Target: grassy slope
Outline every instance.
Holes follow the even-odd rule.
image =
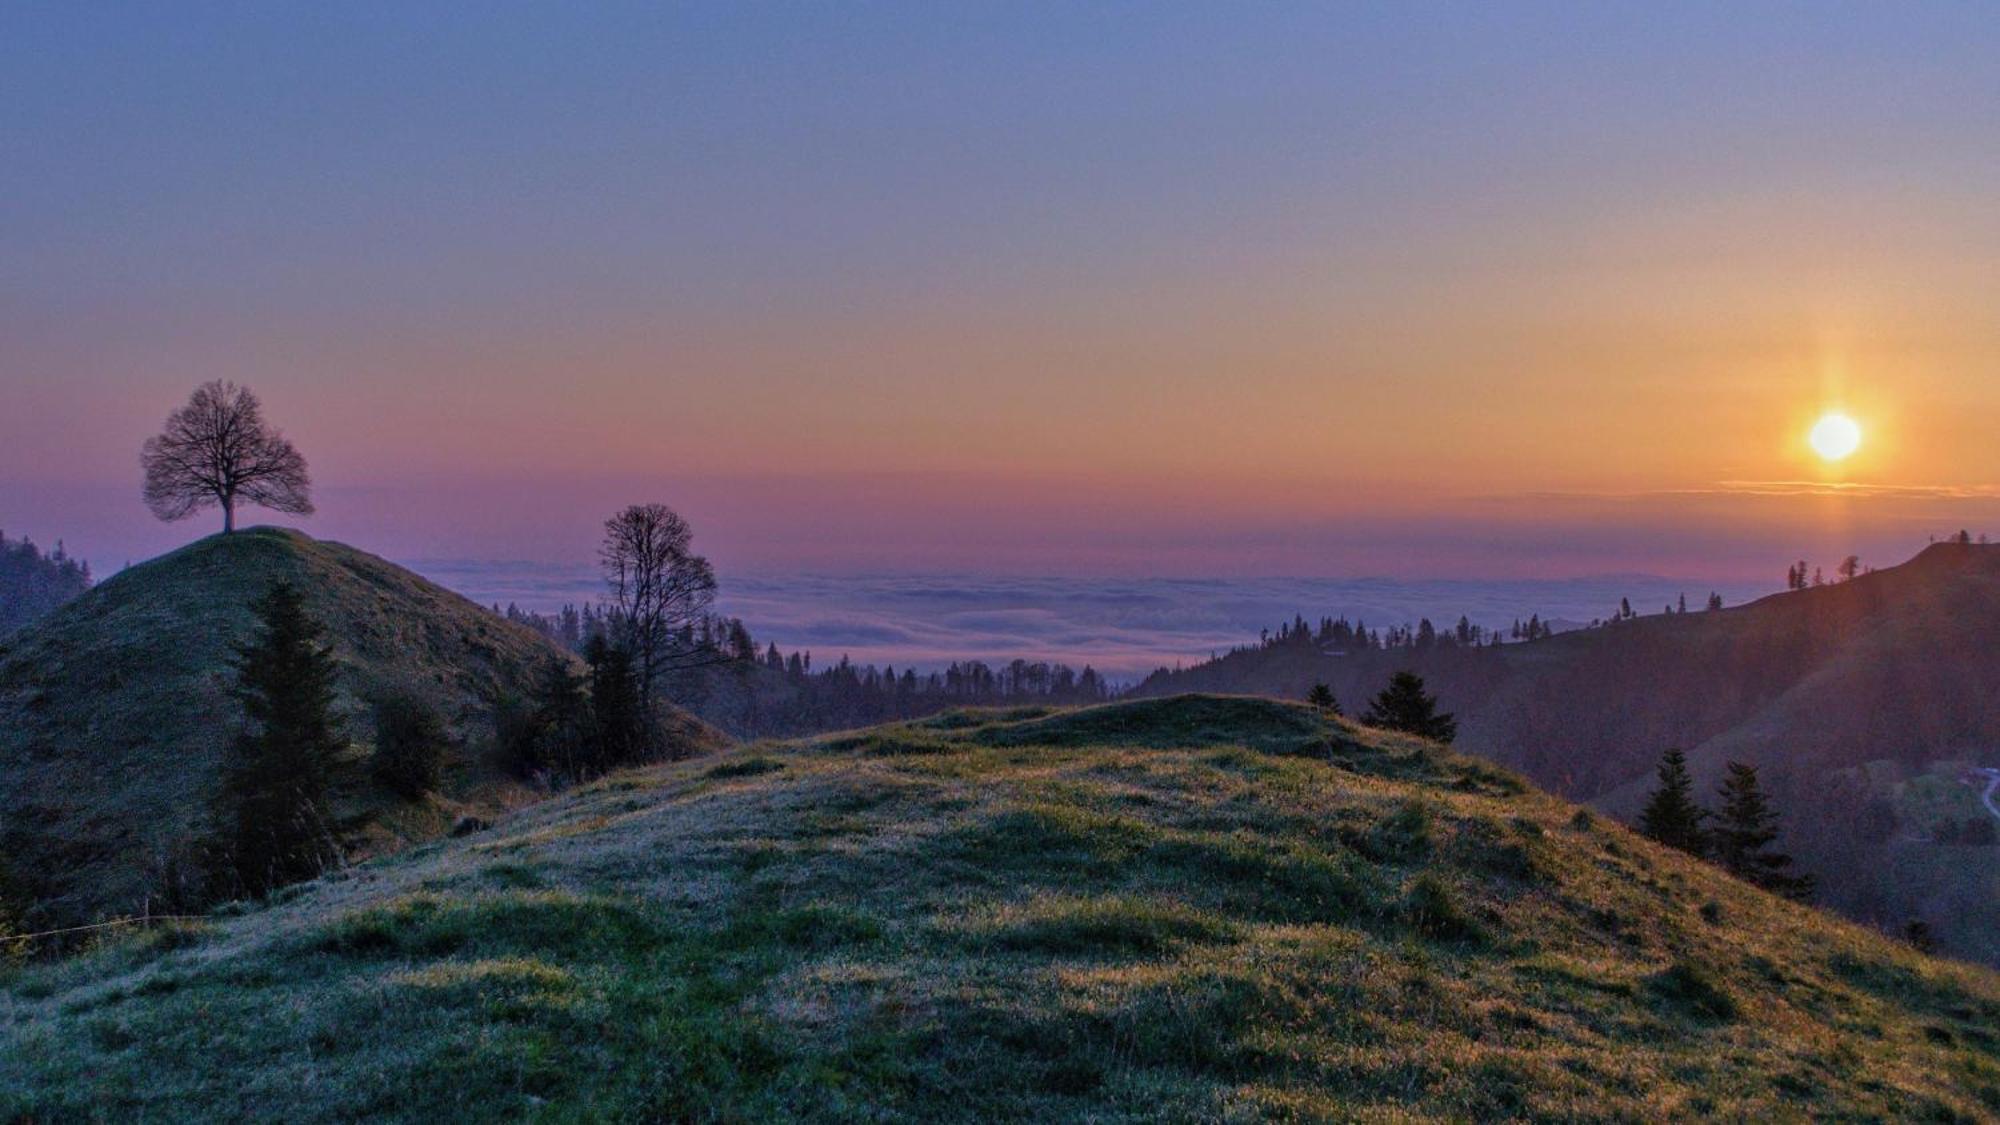
[[[300,889],[284,901],[17,973],[0,988],[0,1116],[492,1119],[497,1116],[890,1119],[1511,1116],[1618,1118],[1857,1116],[1967,1120],[2000,1112],[2000,979],[1981,969],[1926,959],[1857,928],[1753,890],[1480,764],[1404,738],[1362,732],[1268,700],[1184,696],[1071,712],[965,713],[626,774],[517,814],[480,836],[431,844]]]
[[[2000,724],[2000,659],[1992,639],[2000,619],[2000,546],[1935,544],[1908,562],[1844,583],[1777,595],[1719,612],[1647,616],[1615,626],[1475,652],[1381,653],[1331,658],[1309,645],[1252,650],[1149,681],[1141,692],[1223,691],[1302,696],[1314,680],[1327,680],[1354,711],[1400,666],[1413,666],[1461,721],[1459,746],[1522,770],[1539,783],[1625,816],[1635,815],[1651,786],[1659,752],[1670,746],[1686,748],[1706,798],[1729,759],[1758,763],[1794,825],[1785,845],[1823,877],[1829,903],[1890,925],[1925,916],[1955,952],[2000,965],[2000,850],[1856,841],[1837,827],[1854,810],[1815,808],[1815,791],[1829,774],[1887,758],[1914,775],[1943,759],[2000,765],[1992,740]],[[1894,834],[1901,841],[1918,828],[1907,824]]]
[[[373,738],[366,711],[387,691],[417,692],[468,734],[483,721],[494,693],[524,687],[549,660],[569,658],[539,636],[405,570],[356,549],[285,530],[262,528],[202,541],[124,571],[0,647],[0,827],[25,855],[10,856],[10,863],[54,882],[56,918],[136,909],[147,890],[147,871],[167,841],[189,834],[207,809],[224,751],[240,724],[229,661],[254,628],[249,603],[275,580],[291,580],[325,626],[339,664],[348,735],[361,743]],[[362,784],[358,764],[344,811],[357,816],[381,809],[390,798]],[[454,784],[463,795],[493,780],[468,761]],[[401,811],[403,830],[435,828]]]

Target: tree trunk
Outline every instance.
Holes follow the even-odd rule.
[[[225,519],[224,534],[234,533],[234,501],[233,496],[226,496],[221,500]]]

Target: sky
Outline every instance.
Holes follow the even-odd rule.
[[[1537,579],[1638,571],[1732,582],[1776,574],[1793,556],[1894,562],[1960,525],[2000,532],[2000,28],[1985,5],[380,4],[78,5],[0,5],[0,525],[115,567],[210,530],[154,522],[139,501],[138,446],[202,380],[247,383],[313,465],[320,511],[306,529],[398,558],[587,562],[602,518],[626,502],[663,501],[686,513],[724,576],[809,572],[1182,577],[1359,576]],[[1829,408],[1862,423],[1862,450],[1835,466],[1813,457],[1805,432]]]

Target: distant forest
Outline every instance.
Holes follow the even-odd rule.
[[[737,737],[784,737],[925,716],[955,707],[1094,703],[1112,698],[1117,689],[1093,668],[1018,659],[996,667],[977,660],[954,662],[943,670],[920,674],[914,669],[854,664],[843,655],[836,663],[815,665],[810,651],[781,652],[775,644],[759,645],[740,618],[707,614],[683,628],[675,646],[682,652],[700,655],[667,673],[667,696],[677,704]],[[609,629],[609,613],[595,606],[566,606],[554,614],[532,613],[511,605],[494,612],[539,632],[565,648],[580,654]]]
[[[10,539],[0,530],[0,636],[36,619],[86,591],[93,581],[88,564],[69,557],[60,541],[52,551],[44,553],[28,538]]]

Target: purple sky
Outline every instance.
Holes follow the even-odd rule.
[[[1750,581],[1798,555],[1896,560],[1958,526],[1997,526],[2000,252],[2000,23],[1981,7],[1426,5],[1285,8],[869,5],[484,5],[474,19],[438,6],[365,3],[240,9],[7,7],[0,33],[0,525],[114,566],[200,535],[208,524],[153,525],[138,502],[137,447],[203,379],[247,382],[314,464],[322,512],[307,528],[398,558],[587,560],[603,515],[634,500],[683,509],[725,573],[952,572],[1126,576],[1346,575],[1551,577],[1639,571]],[[1829,408],[1861,420],[1862,452],[1835,466],[1814,459],[1803,434]]]

